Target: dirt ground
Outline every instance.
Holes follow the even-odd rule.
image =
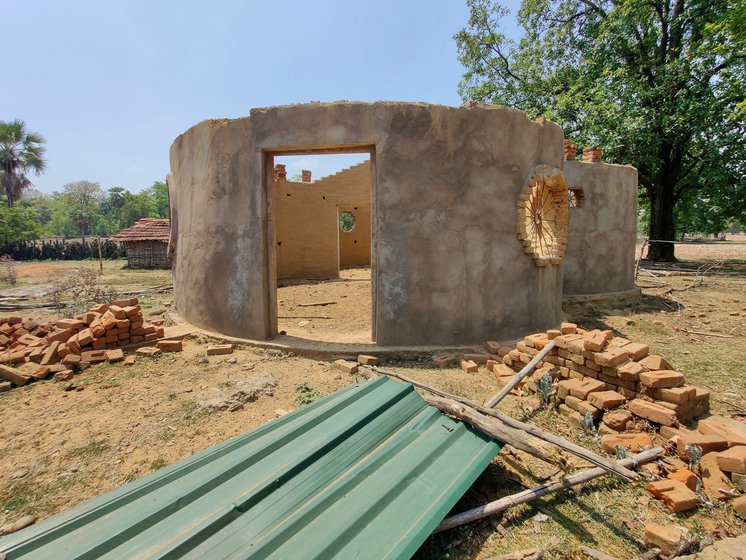
[[[82,390],[64,391],[64,383],[38,382],[0,395],[0,525],[30,514],[43,518],[132,480],[296,408],[297,385],[305,383],[324,396],[356,380],[330,366],[334,357],[318,360],[241,347],[231,355],[206,357],[206,339],[196,335],[185,341],[185,351],[153,359],[139,358],[135,366],[98,365],[83,371],[73,381]],[[624,307],[582,305],[567,309],[568,317],[585,327],[613,328],[616,334],[650,345],[652,352],[662,354],[693,383],[711,389],[713,413],[746,412],[746,369],[744,331],[746,312],[746,243],[730,243],[724,251],[708,253],[693,245],[691,258],[684,250],[676,250],[683,261],[669,270],[654,268],[654,275],[640,274],[643,296],[638,303]],[[642,484],[626,484],[606,477],[576,490],[559,493],[485,521],[428,538],[415,558],[484,559],[511,551],[540,547],[546,550],[545,558],[586,558],[579,548],[583,544],[620,558],[632,558],[645,549],[639,541],[646,521],[677,525],[699,535],[721,537],[743,533],[746,526],[722,503],[702,504],[693,514],[673,515],[647,493]],[[278,315],[291,317],[279,327],[300,338],[355,340],[369,332],[370,289],[365,270],[351,270],[339,281],[328,283],[294,283],[278,289]],[[520,454],[501,453],[454,509],[455,513],[538,483],[537,477],[552,469]],[[481,402],[499,390],[493,375],[484,369],[469,375],[458,369],[432,370],[428,356],[415,359],[384,361],[387,367]],[[210,387],[228,387],[247,376],[269,373],[278,380],[277,392],[233,412],[199,410],[196,395]],[[597,443],[550,410],[538,410],[532,397],[510,397],[501,408],[598,451]],[[106,262],[104,279],[124,291],[168,283],[168,272],[124,271],[122,261]],[[153,293],[142,296],[146,317],[158,316],[168,304],[172,294]],[[61,269],[98,263],[64,263],[39,275],[19,275],[19,285],[48,283]],[[695,270],[725,260],[702,276],[680,272],[680,264]],[[299,303],[337,301],[323,307],[298,307]],[[33,310],[22,314],[37,317],[51,311]],[[337,319],[304,319],[300,316],[331,316]]]

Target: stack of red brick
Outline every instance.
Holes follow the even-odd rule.
[[[81,366],[108,361],[112,362],[123,359],[122,346],[156,340],[164,336],[163,327],[145,322],[137,298],[116,301],[112,305],[102,304],[94,305],[88,312],[71,319],[61,319],[52,323],[40,324],[33,320],[18,317],[0,318],[0,362],[14,364],[0,366],[0,378],[19,386],[23,385],[34,379],[43,379],[52,374],[62,379],[69,378],[68,370],[75,366]]]
[[[503,362],[492,365],[499,384],[504,385],[550,341],[554,340],[556,345],[538,365],[534,373],[525,380],[525,389],[536,391],[536,382],[547,373],[558,380],[557,396],[561,403],[559,409],[562,414],[579,423],[589,412],[598,424],[600,434],[623,431],[633,424],[633,416],[664,426],[673,426],[700,416],[709,410],[709,390],[685,384],[684,375],[674,370],[662,356],[649,354],[649,347],[622,337],[614,337],[611,331],[584,330],[571,323],[563,323],[560,329],[529,335],[514,348],[499,347],[497,352]],[[625,412],[617,412],[622,407],[626,407]]]

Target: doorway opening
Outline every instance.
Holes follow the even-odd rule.
[[[270,258],[270,326],[274,325],[273,336],[285,336],[324,342],[367,344],[375,341],[374,305],[375,301],[375,229],[372,211],[375,175],[372,145],[328,148],[276,148],[265,151],[265,176],[268,182]]]

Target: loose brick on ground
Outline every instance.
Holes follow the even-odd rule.
[[[697,506],[697,496],[682,481],[666,479],[651,482],[646,487],[648,491],[663,502],[670,511],[677,513],[693,509]]]
[[[161,340],[156,343],[156,347],[165,353],[176,352],[181,352],[183,349],[183,344],[182,340]]]
[[[718,466],[717,461],[717,453],[714,452],[703,455],[700,461],[700,473],[704,492],[710,497],[714,499],[724,500],[730,498],[730,495],[720,490],[729,488],[729,479]]]
[[[743,518],[746,519],[746,495],[737,498],[733,500],[732,504],[731,504],[734,511]]]
[[[611,434],[603,436],[601,444],[605,452],[613,454],[617,446],[627,449],[633,453],[638,453],[644,448],[652,448],[652,441],[649,434],[645,433],[621,433],[619,434]]]
[[[358,363],[365,365],[373,366],[377,366],[380,362],[379,358],[374,356],[368,355],[358,355],[357,359]]]
[[[358,371],[358,363],[349,361],[342,359],[340,359],[333,362],[334,367],[343,371],[349,374],[356,374]]]
[[[698,481],[697,476],[691,471],[687,468],[679,468],[672,472],[667,475],[667,478],[673,480],[677,480],[684,483],[689,489],[696,492]]]
[[[124,360],[124,355],[122,350],[117,348],[118,349],[106,349],[106,359],[111,363],[118,362]]]
[[[439,368],[446,368],[459,361],[457,355],[447,354],[445,355],[441,355],[433,357],[433,363],[434,367]]]
[[[153,347],[145,347],[141,348],[138,348],[135,353],[141,356],[151,357],[155,357],[159,356],[163,353],[160,349]]]
[[[733,473],[746,474],[746,446],[734,446],[727,450],[717,454],[716,458],[718,467],[723,471]]]
[[[214,355],[222,355],[229,354],[233,353],[233,344],[217,344],[215,345],[209,345],[207,349],[207,356]]]
[[[727,441],[719,436],[713,435],[703,435],[698,432],[686,431],[681,434],[677,442],[677,455],[681,458],[687,460],[691,457],[687,446],[695,445],[701,448],[704,454],[721,451],[727,449]]]
[[[716,415],[707,418],[699,420],[697,428],[702,434],[709,434],[718,435],[724,438],[728,442],[729,446],[738,445],[746,445],[746,423],[733,419]]]
[[[468,373],[475,373],[479,371],[479,367],[478,367],[477,363],[472,360],[468,360],[462,359],[460,365],[462,370]]]
[[[664,554],[669,555],[676,550],[683,534],[677,529],[673,527],[660,525],[656,523],[646,523],[644,530],[646,544],[652,548],[660,548]]]

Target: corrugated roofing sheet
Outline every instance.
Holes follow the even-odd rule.
[[[381,378],[347,387],[307,407],[224,442],[0,540],[0,550],[8,560],[23,559],[164,558],[223,559],[264,558],[301,559],[364,559],[409,558],[499,451],[499,445],[482,434],[448,418],[424,402],[411,386]]]

